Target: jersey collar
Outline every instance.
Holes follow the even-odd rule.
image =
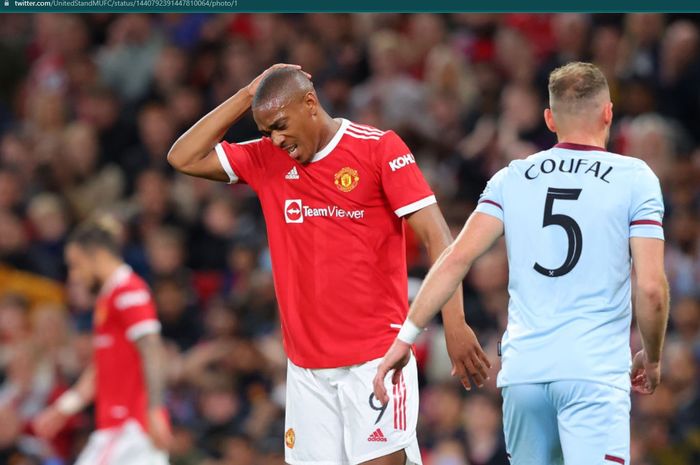
[[[341,117],[341,123],[340,127],[337,131],[333,137],[325,147],[315,154],[311,161],[313,163],[319,161],[327,156],[335,149],[349,124],[349,121]]]
[[[561,142],[554,145],[554,148],[583,151],[601,151],[605,152],[607,150],[601,147],[583,144],[572,143],[568,142]]]

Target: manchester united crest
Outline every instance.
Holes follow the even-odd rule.
[[[344,192],[350,192],[358,185],[359,181],[359,176],[357,170],[348,167],[344,167],[339,171],[335,175],[335,184],[338,189]]]
[[[295,433],[293,428],[290,428],[286,431],[285,436],[285,443],[288,448],[293,449],[295,444]]]

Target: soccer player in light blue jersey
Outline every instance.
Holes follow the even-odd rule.
[[[392,370],[395,381],[418,334],[454,291],[474,261],[504,233],[510,269],[508,323],[502,342],[502,366],[497,381],[504,397],[503,410],[506,445],[513,465],[594,465],[629,464],[629,438],[630,388],[650,395],[660,382],[660,361],[668,314],[668,287],[663,267],[664,238],[662,229],[663,203],[658,179],[643,161],[605,151],[613,116],[608,85],[600,69],[589,63],[571,63],[552,72],[549,79],[549,108],[543,112],[548,128],[557,134],[559,143],[550,149],[513,162],[494,175],[483,192],[479,204],[455,242],[442,255],[428,275],[397,338],[378,369],[373,388],[378,399],[389,401],[382,380]],[[629,345],[633,298],[638,325],[644,348],[632,358]],[[475,365],[483,367],[469,374],[481,385],[485,377],[484,362],[476,359]]]

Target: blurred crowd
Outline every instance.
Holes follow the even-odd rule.
[[[152,285],[168,349],[168,402],[176,438],[170,461],[176,465],[270,465],[283,463],[285,357],[282,347],[264,226],[258,202],[250,189],[175,175],[165,160],[169,147],[191,124],[275,62],[299,63],[312,76],[321,101],[331,115],[397,131],[413,150],[455,234],[470,213],[487,179],[510,161],[550,147],[556,142],[543,123],[548,73],[571,60],[592,61],[603,70],[611,86],[615,116],[609,150],[644,159],[660,178],[665,198],[666,266],[672,292],[671,320],[663,364],[663,383],[652,397],[633,396],[633,465],[692,465],[700,460],[700,16],[645,14],[588,15],[584,14],[316,14],[0,15],[0,419],[0,464],[70,464],[93,427],[90,411],[77,416],[50,445],[33,437],[30,419],[74,381],[89,360],[92,293],[67,282],[62,253],[64,240],[75,224],[97,212],[113,212],[127,225],[122,239],[126,261]],[[500,397],[495,385],[498,341],[506,323],[508,270],[504,245],[500,242],[474,266],[464,285],[467,317],[495,362],[489,386],[467,393],[452,378],[438,321],[417,345],[422,389],[418,434],[427,465],[507,465],[501,426]],[[414,237],[408,237],[410,293],[414,293],[429,264]],[[259,137],[249,115],[229,130],[226,140],[239,141]],[[630,340],[636,350],[641,342],[635,329]]]

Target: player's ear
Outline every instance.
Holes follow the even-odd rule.
[[[553,114],[551,110],[552,109],[546,108],[544,111],[544,116],[545,122],[548,128],[551,132],[555,133],[558,131],[557,130]]]
[[[305,107],[309,110],[312,115],[316,115],[318,108],[318,101],[316,96],[314,92],[308,92],[304,98],[304,103]]]
[[[611,125],[613,117],[613,104],[612,102],[608,102],[604,105],[603,114],[603,120],[606,126],[607,126]]]

